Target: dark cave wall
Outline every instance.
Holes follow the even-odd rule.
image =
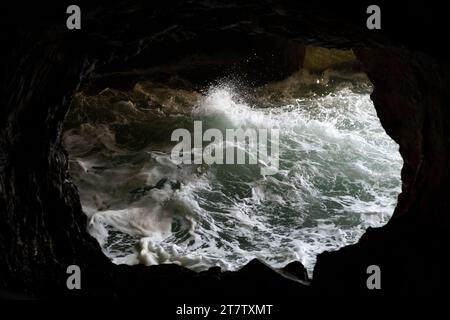
[[[375,263],[381,267],[384,288],[390,292],[406,292],[420,294],[435,294],[450,283],[450,277],[446,271],[450,266],[449,256],[446,252],[450,244],[448,234],[450,228],[449,219],[449,204],[450,122],[449,101],[450,70],[448,64],[420,53],[398,48],[360,48],[355,50],[357,57],[363,64],[370,79],[374,86],[374,90],[371,96],[382,124],[386,131],[399,145],[404,164],[401,174],[402,182],[402,190],[393,216],[386,226],[378,229],[369,229],[357,244],[344,248],[334,253],[324,253],[319,256],[314,272],[314,286],[320,291],[336,293],[343,290],[350,292],[367,292],[365,282],[357,280],[367,278],[366,267]]]
[[[366,266],[377,263],[383,269],[384,289],[392,291],[433,291],[450,283],[446,276],[449,222],[449,111],[448,107],[450,76],[448,62],[433,46],[427,48],[427,53],[416,52],[416,42],[409,42],[411,49],[396,49],[397,34],[369,33],[349,17],[353,10],[343,13],[320,3],[303,6],[283,4],[266,1],[243,4],[231,3],[223,8],[209,2],[169,4],[154,9],[140,2],[132,5],[116,1],[108,6],[88,7],[82,31],[75,33],[60,27],[66,22],[52,10],[36,26],[29,15],[19,18],[13,15],[5,23],[11,28],[6,38],[7,47],[1,60],[0,159],[0,290],[2,295],[19,294],[43,296],[68,295],[124,296],[145,293],[149,282],[164,294],[178,293],[182,296],[186,285],[217,292],[262,296],[290,291],[300,295],[312,293],[301,283],[290,280],[256,261],[237,273],[212,271],[198,274],[177,266],[140,267],[114,266],[104,257],[95,241],[86,233],[86,222],[81,210],[78,194],[67,173],[67,155],[61,146],[60,135],[63,121],[72,95],[95,67],[100,70],[132,63],[143,52],[157,64],[171,57],[176,60],[193,41],[198,51],[208,50],[208,39],[218,39],[223,35],[232,41],[237,34],[243,39],[263,39],[259,44],[263,49],[267,34],[272,40],[267,46],[277,43],[287,51],[281,55],[287,74],[299,66],[299,60],[293,59],[302,50],[293,43],[341,48],[353,48],[375,87],[372,97],[381,121],[387,132],[399,145],[405,164],[402,171],[403,189],[394,217],[385,227],[368,231],[358,244],[319,256],[312,288],[318,292],[365,292]],[[85,274],[81,292],[68,292],[65,286],[66,266],[74,263],[80,265]],[[260,63],[271,65],[267,56]],[[45,10],[51,8],[43,6],[35,10]]]
[[[67,176],[67,156],[62,147],[59,135],[72,93],[86,69],[85,61],[82,57],[62,51],[57,45],[37,44],[31,46],[29,42],[24,41],[23,45],[26,49],[21,52],[21,56],[13,55],[9,56],[6,76],[2,94],[1,139],[1,152],[2,156],[0,182],[1,202],[0,244],[2,253],[0,257],[0,282],[3,288],[20,292],[21,288],[30,288],[42,290],[49,283],[59,283],[62,267],[76,262],[83,263],[75,257],[84,256],[92,258],[97,254],[98,249],[96,243],[85,233],[85,217],[81,214],[81,209],[76,188]],[[41,279],[43,271],[47,277]],[[89,252],[95,248],[95,254]]]
[[[414,214],[417,219],[426,219],[445,229],[449,228],[449,216],[442,213],[449,212],[448,202],[449,192],[447,184],[450,178],[449,172],[450,128],[449,124],[450,114],[449,109],[450,97],[448,93],[450,68],[447,63],[441,63],[423,54],[415,53],[400,49],[383,50],[379,49],[359,49],[356,54],[365,65],[375,88],[371,97],[377,109],[378,115],[386,131],[400,146],[400,153],[405,161],[402,173],[403,188],[399,204],[396,209],[394,218],[407,214]]]

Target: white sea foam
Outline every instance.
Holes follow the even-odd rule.
[[[103,141],[109,152],[86,152],[85,148],[77,147],[80,152],[72,154],[71,171],[79,188],[83,206],[89,217],[89,231],[98,239],[104,250],[116,263],[142,263],[148,265],[167,263],[177,263],[199,271],[215,265],[232,271],[256,256],[278,268],[293,260],[300,260],[311,272],[317,254],[325,250],[332,250],[357,241],[368,226],[379,226],[387,222],[393,210],[400,187],[400,170],[402,163],[397,146],[386,134],[381,126],[368,94],[355,93],[346,88],[330,94],[293,100],[291,104],[276,107],[250,106],[228,86],[218,86],[210,90],[192,110],[191,119],[202,119],[211,127],[224,128],[280,128],[280,171],[272,177],[261,177],[258,169],[249,165],[177,166],[171,161],[169,152],[145,149],[128,153],[114,146],[111,135],[106,135]],[[78,140],[73,136],[71,143]]]

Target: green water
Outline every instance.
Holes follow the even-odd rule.
[[[134,101],[132,95],[118,98],[116,93],[104,92],[101,100],[79,97],[67,121],[64,141],[71,157],[70,172],[79,189],[83,207],[90,220],[89,231],[98,239],[107,255],[117,263],[141,264],[178,263],[200,271],[216,264],[225,269],[236,269],[255,256],[277,267],[295,260],[301,261],[311,271],[317,254],[325,250],[332,250],[356,242],[368,226],[380,226],[386,223],[392,214],[400,189],[400,171],[402,164],[397,145],[384,133],[369,96],[371,89],[369,85],[356,88],[347,84],[315,94],[292,92],[275,98],[270,94],[247,98],[228,85],[217,85],[202,93],[171,92],[177,99],[165,101],[165,108],[146,108]],[[175,143],[170,140],[171,133],[178,128],[192,129],[194,120],[203,121],[203,129],[246,129],[277,128],[280,133],[279,171],[271,176],[261,176],[260,165],[176,165],[171,157],[171,149]]]

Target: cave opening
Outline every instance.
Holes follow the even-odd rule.
[[[79,191],[81,203],[88,218],[88,230],[99,242],[104,252],[115,263],[154,265],[164,263],[176,263],[198,271],[217,265],[226,270],[235,270],[253,258],[258,258],[275,267],[281,267],[294,260],[301,261],[311,274],[317,254],[355,243],[368,227],[380,227],[388,221],[396,205],[401,183],[400,174],[402,163],[397,144],[387,135],[381,125],[370,97],[373,88],[352,51],[312,47],[300,48],[282,44],[289,52],[272,55],[255,50],[190,55],[178,61],[152,66],[131,65],[114,70],[101,70],[90,78],[74,96],[65,122],[63,141],[70,159],[69,172]],[[260,175],[260,165],[176,164],[171,157],[171,151],[176,143],[170,139],[175,129],[184,128],[193,133],[193,122],[201,120],[206,130],[279,128],[279,170],[273,175]]]

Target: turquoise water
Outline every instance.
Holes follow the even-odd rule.
[[[300,95],[290,92],[282,97],[256,92],[257,97],[248,98],[230,85],[220,84],[200,93],[177,92],[166,109],[148,109],[130,99],[101,100],[102,107],[86,98],[80,99],[78,107],[84,110],[83,117],[78,113],[70,119],[78,119],[65,131],[64,142],[70,154],[70,172],[79,189],[83,208],[89,218],[89,232],[98,239],[104,251],[116,263],[143,264],[178,263],[196,270],[203,270],[216,265],[229,270],[237,269],[252,258],[259,258],[278,268],[294,260],[299,260],[311,271],[318,253],[355,243],[367,227],[384,225],[392,214],[400,189],[400,171],[402,164],[397,145],[384,132],[369,96],[371,89],[369,85],[356,90],[350,85],[342,85],[321,93]],[[176,165],[171,157],[171,149],[175,143],[170,141],[170,133],[177,128],[192,129],[194,120],[202,120],[204,128],[230,129],[237,128],[247,129],[276,128],[280,133],[279,172],[270,176],[261,176],[260,165]]]

